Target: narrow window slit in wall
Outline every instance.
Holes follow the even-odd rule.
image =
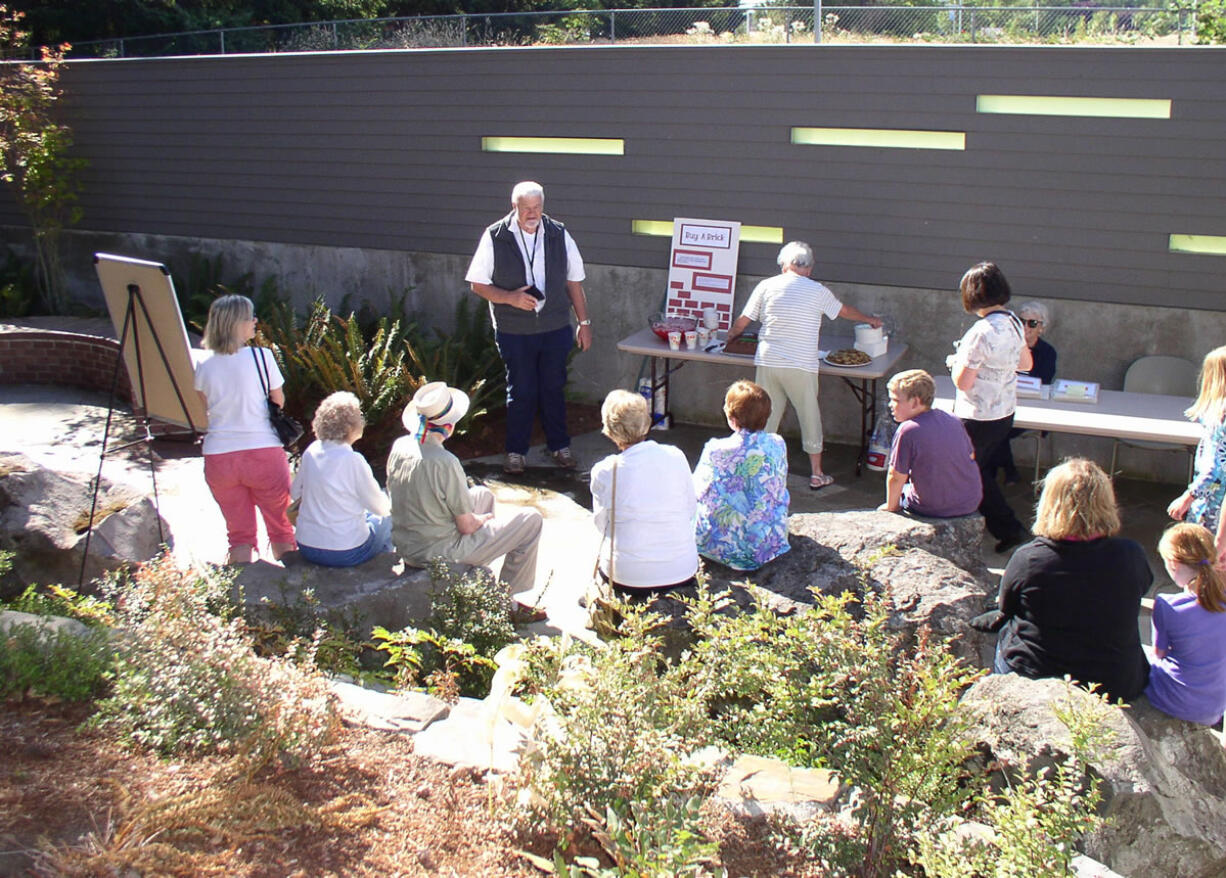
[[[920,149],[965,150],[965,132],[953,131],[890,129],[793,127],[791,131],[791,143],[803,145]]]
[[[491,136],[482,138],[482,150],[488,152],[567,154],[588,155],[624,155],[624,140],[609,138],[543,137],[512,137]]]
[[[976,109],[978,113],[1062,116],[1169,119],[1171,115],[1171,99],[1070,97],[1029,95],[978,95],[976,99]]]

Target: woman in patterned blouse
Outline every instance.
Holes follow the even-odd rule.
[[[726,394],[724,412],[732,435],[707,441],[693,476],[698,500],[696,535],[700,555],[737,570],[754,570],[789,550],[787,524],[789,502],[786,447],[781,436],[763,431],[771,411],[771,400],[763,388],[745,379],[731,385]]]

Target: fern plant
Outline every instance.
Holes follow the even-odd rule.
[[[437,329],[430,333],[418,329],[415,324],[410,324],[406,332],[405,346],[411,369],[425,381],[441,380],[452,386],[465,390],[470,398],[469,422],[505,405],[505,373],[500,354],[495,343],[487,309],[465,295],[456,306],[454,330],[447,332]]]
[[[287,404],[293,412],[307,416],[326,395],[336,391],[348,391],[357,396],[368,424],[376,427],[398,413],[405,401],[420,383],[411,378],[405,365],[405,350],[398,342],[401,337],[399,321],[378,320],[372,336],[367,339],[355,314],[344,317],[334,314],[322,299],[317,299],[312,305],[301,327],[289,305],[279,302],[270,304],[260,329],[261,341],[273,349],[284,378]]]

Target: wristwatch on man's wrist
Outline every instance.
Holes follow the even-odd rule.
[[[591,326],[592,322],[590,319],[579,320],[578,324],[580,327],[587,326]]]

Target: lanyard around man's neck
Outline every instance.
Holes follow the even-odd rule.
[[[538,242],[541,236],[541,226],[538,222],[537,230],[533,234],[533,246],[531,251],[528,250],[524,232],[517,219],[515,222],[516,229],[519,234],[522,252],[528,263],[529,273],[528,282],[535,285],[534,264]]]

